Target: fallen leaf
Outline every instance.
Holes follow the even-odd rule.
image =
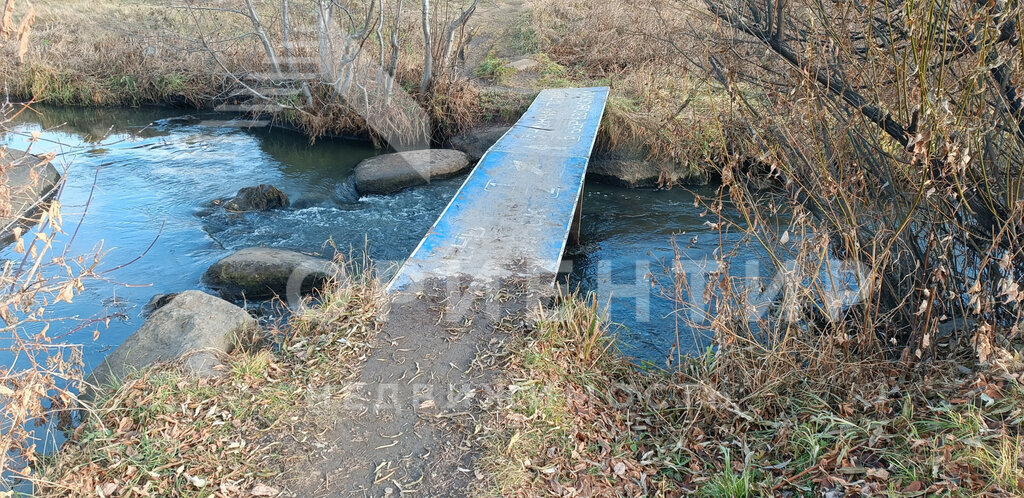
[[[840,413],[843,415],[848,417],[853,415],[855,413],[855,409],[852,403],[841,403],[839,406]]]
[[[116,491],[118,487],[116,483],[106,483],[100,488],[101,496],[107,497],[112,496]]]
[[[250,491],[250,496],[275,496],[280,493],[277,489],[263,484],[256,484]]]
[[[185,474],[186,479],[194,486],[199,489],[202,489],[206,487],[207,483],[206,479],[202,478],[203,477],[192,476]]]
[[[923,484],[919,481],[913,481],[902,489],[901,493],[912,493],[917,492],[923,489]]]
[[[625,464],[621,462],[619,462],[614,465],[613,471],[617,476],[621,476],[625,474],[626,468]]]

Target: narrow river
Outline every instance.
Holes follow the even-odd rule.
[[[332,246],[344,251],[367,252],[381,268],[396,264],[408,255],[461,184],[462,177],[441,181],[388,196],[356,197],[345,181],[358,161],[377,153],[365,144],[323,140],[312,146],[301,136],[284,130],[250,129],[230,122],[231,116],[202,116],[229,122],[214,127],[179,119],[185,112],[160,109],[72,109],[40,107],[39,114],[24,113],[1,142],[15,148],[28,148],[31,132],[41,132],[33,153],[58,152],[58,166],[69,168],[63,198],[65,225],[72,229],[86,212],[71,254],[86,254],[101,246],[106,253],[100,268],[114,268],[145,254],[135,262],[107,275],[110,280],[92,281],[74,303],[50,307],[53,316],[72,317],[50,328],[70,330],[96,317],[115,316],[108,325],[99,325],[98,339],[93,339],[97,325],[88,325],[68,339],[84,345],[87,371],[142,324],[142,309],[153,295],[202,287],[199,278],[210,264],[238,249],[259,245],[332,255]],[[585,195],[581,245],[567,250],[563,286],[597,294],[609,307],[623,353],[662,366],[678,338],[683,353],[704,348],[708,341],[683,326],[677,328],[676,305],[646,278],[672,264],[672,238],[679,233],[679,245],[690,262],[708,260],[719,246],[718,232],[710,232],[694,203],[694,195],[713,195],[713,189],[631,190],[588,183]],[[264,183],[276,185],[293,200],[289,209],[239,215],[208,208],[212,200],[232,196],[240,188]],[[4,247],[0,259],[21,257]],[[0,363],[9,364],[15,359],[0,354]]]

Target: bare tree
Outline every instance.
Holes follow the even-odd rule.
[[[77,395],[83,385],[84,365],[80,338],[75,336],[75,344],[67,342],[74,334],[96,326],[94,337],[99,335],[99,326],[110,320],[111,316],[64,318],[52,311],[62,301],[70,303],[79,296],[88,284],[114,270],[98,271],[103,250],[100,246],[89,252],[74,255],[74,243],[93,198],[91,193],[77,225],[73,222],[65,224],[63,208],[60,199],[69,166],[64,164],[62,179],[30,206],[19,203],[17,213],[11,210],[11,197],[0,195],[0,211],[11,212],[10,225],[0,227],[5,246],[13,236],[13,257],[0,263],[0,350],[14,360],[0,368],[0,487],[10,488],[10,479],[29,475],[27,466],[38,458],[38,439],[32,428],[53,422],[70,423],[72,413],[79,408]],[[57,159],[55,154],[33,155],[33,148],[40,140],[40,133],[34,132],[27,136],[30,146],[24,151],[15,154],[4,147],[0,151],[0,178],[13,167],[29,168],[32,180],[18,189],[21,197],[29,195],[34,199],[43,187],[44,170]],[[5,101],[0,106],[0,133],[11,134],[20,133],[9,128],[10,120],[28,108],[28,104],[18,107]]]
[[[431,122],[412,101],[398,96],[399,87],[395,84],[402,56],[402,39],[415,29],[404,18],[403,0],[354,0],[350,2],[335,0],[238,0],[237,8],[205,6],[191,1],[185,6],[201,36],[200,42],[228,77],[242,87],[226,108],[273,116],[287,110],[309,125],[313,136],[333,123],[347,123],[351,127],[366,126],[375,140],[388,136],[389,145],[403,147],[415,143],[426,147],[430,142]],[[437,79],[456,77],[452,54],[460,40],[459,34],[474,13],[480,0],[473,0],[455,19],[437,23],[436,9],[465,4],[456,0],[447,0],[439,5],[423,0],[418,25],[424,36],[424,70],[419,82],[420,96],[428,95]],[[225,16],[243,16],[252,30],[246,36],[258,42],[251,47],[263,53],[261,68],[232,65],[232,55],[238,52],[239,33],[219,33]],[[283,64],[277,54],[284,54]],[[272,33],[281,33],[278,40]],[[268,2],[276,7],[267,9]]]
[[[444,47],[442,51],[441,64],[445,67],[450,67],[454,65],[452,58],[455,45],[456,36],[468,22],[478,7],[480,0],[473,0],[472,4],[467,8],[455,19],[447,26]]]
[[[268,36],[263,26],[263,24],[252,0],[244,0],[248,11],[248,16],[252,24],[255,33],[262,44],[272,70],[277,77],[281,77],[281,69],[275,49]],[[287,0],[282,0],[282,11],[287,13]]]
[[[705,57],[695,59],[731,94],[764,168],[743,170],[739,161],[722,173],[738,200],[749,203],[754,220],[765,194],[738,180],[745,175],[779,174],[785,195],[794,202],[794,211],[811,213],[828,238],[833,254],[861,261],[873,268],[877,281],[865,283],[869,296],[859,320],[866,341],[877,332],[907,358],[920,357],[935,348],[939,321],[956,318],[977,323],[965,335],[980,352],[996,337],[1014,336],[1021,330],[1024,271],[1024,193],[1023,189],[1024,129],[1019,82],[1024,80],[1024,55],[1021,51],[1020,4],[948,0],[864,4],[855,0],[822,3],[811,0],[704,0],[702,8],[677,0],[661,11],[668,42],[683,52],[687,36],[703,45]]]
[[[386,77],[384,81],[385,95],[385,105],[389,105],[393,89],[394,81],[396,77],[401,49],[399,38],[400,22],[402,11],[402,0],[398,0],[394,17],[394,21],[390,36],[390,43],[391,57],[390,62],[386,67]]]
[[[429,0],[421,0],[422,29],[425,42],[424,53],[424,72],[420,87],[420,93],[426,92],[437,75],[445,73],[454,67],[453,54],[457,36],[468,22],[478,7],[480,0],[475,0],[448,24],[439,23],[441,29],[439,35],[443,41],[440,47],[440,52],[435,54],[436,47],[432,36],[439,34],[433,32]]]

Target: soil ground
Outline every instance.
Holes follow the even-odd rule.
[[[457,282],[434,280],[418,290],[408,290],[395,295],[389,316],[357,378],[341,392],[326,392],[317,412],[309,414],[307,436],[286,447],[287,470],[278,483],[287,496],[394,496],[411,494],[427,496],[462,495],[476,479],[475,472],[474,416],[487,405],[498,359],[510,331],[514,329],[539,296],[522,282],[508,282],[492,288],[471,285],[469,279]]]
[[[521,40],[524,30],[529,31],[529,25],[531,8],[528,0],[485,0],[480,4],[471,21],[472,26],[462,62],[464,74],[479,86],[492,92],[527,93],[532,92],[539,75],[536,71],[516,71],[505,81],[498,83],[478,76],[477,71],[488,58],[500,59],[509,63],[533,57],[535,48]]]

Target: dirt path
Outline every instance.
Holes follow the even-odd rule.
[[[538,302],[537,286],[518,281],[486,286],[470,286],[469,282],[433,281],[420,290],[407,290],[395,296],[388,319],[358,375],[334,392],[317,393],[317,413],[309,413],[305,435],[284,449],[292,465],[279,482],[285,495],[302,497],[333,496],[458,496],[467,494],[476,478],[473,468],[477,449],[473,436],[476,415],[490,396],[491,384],[497,373],[497,355],[530,306]],[[524,55],[506,43],[513,28],[528,10],[527,0],[484,0],[473,18],[473,34],[465,53],[464,69],[470,76],[490,52],[509,59]]]
[[[395,496],[410,494],[421,496],[460,495],[475,481],[474,466],[473,416],[481,409],[480,403],[488,397],[497,354],[529,304],[537,302],[537,294],[528,294],[523,283],[506,283],[499,292],[486,292],[462,282],[431,282],[426,289],[397,294],[390,315],[359,375],[344,392],[324,393],[319,413],[312,414],[307,438],[288,449],[293,466],[282,481],[282,490],[290,496]]]
[[[511,62],[523,58],[532,56],[537,48],[535,44],[536,40],[524,39],[536,36],[529,26],[532,11],[531,0],[483,0],[474,14],[467,47],[464,52],[465,56],[462,62],[464,74],[479,85],[494,90],[521,91],[528,92],[531,85],[518,81],[510,82],[510,86],[495,86],[490,82],[477,77],[477,70],[490,55]]]
[[[473,72],[492,50],[502,57],[528,54],[511,54],[507,43],[509,31],[514,28],[518,21],[529,12],[528,0],[483,0],[472,17],[470,30],[471,36],[465,52],[465,68],[469,76],[473,76]]]

